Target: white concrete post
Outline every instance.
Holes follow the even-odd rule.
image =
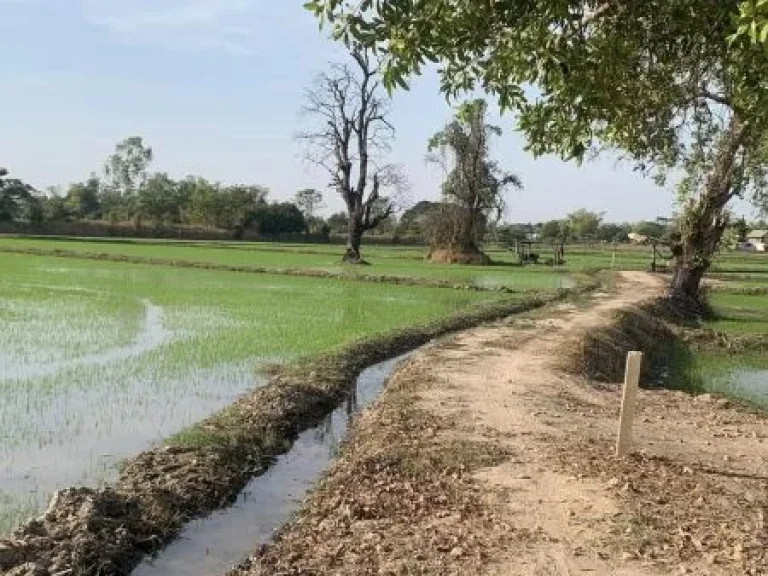
[[[633,351],[628,353],[627,358],[621,410],[617,440],[616,449],[616,456],[623,456],[628,453],[631,445],[632,427],[642,359],[643,355],[642,352]]]

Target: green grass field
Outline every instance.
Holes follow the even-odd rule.
[[[499,298],[516,299],[516,295],[261,274],[249,274],[0,253],[0,417],[0,533],[41,508],[52,491],[66,485],[97,484],[113,475],[117,461],[199,420],[232,401],[238,395],[259,384],[255,370],[264,363],[282,362],[334,348],[353,339],[441,317],[459,309]]]

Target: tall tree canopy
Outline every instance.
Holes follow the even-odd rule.
[[[574,237],[579,240],[595,240],[603,218],[603,214],[593,212],[580,208],[567,215],[567,219],[571,230]]]
[[[127,138],[116,145],[115,153],[110,156],[104,167],[109,186],[123,196],[130,196],[136,193],[147,179],[148,168],[153,159],[153,152],[151,148],[144,145],[142,137],[137,136]]]
[[[7,169],[0,167],[0,222],[4,221],[11,222],[20,218],[24,212],[29,212],[29,207],[37,201],[33,195],[34,189],[29,185],[17,179],[7,177],[8,173]]]
[[[480,87],[496,95],[503,108],[515,109],[531,150],[536,154],[551,153],[580,160],[590,151],[619,148],[637,169],[662,177],[674,168],[686,173],[680,188],[684,209],[675,251],[677,263],[671,294],[689,301],[697,299],[700,281],[710,264],[727,222],[727,203],[737,195],[761,196],[766,188],[765,166],[768,155],[768,11],[765,0],[646,0],[563,0],[547,1],[495,0],[488,2],[469,0],[312,0],[306,5],[320,17],[332,21],[337,38],[370,46],[381,53],[385,61],[384,78],[388,86],[402,85],[428,61],[439,62],[443,91],[450,95]]]
[[[297,192],[294,197],[294,203],[301,211],[307,220],[311,220],[316,216],[318,209],[322,208],[323,196],[320,191],[312,188],[307,188]]]

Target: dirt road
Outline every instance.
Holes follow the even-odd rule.
[[[709,396],[694,398],[680,392],[640,391],[633,455],[620,459],[612,456],[620,394],[619,386],[598,386],[561,369],[569,351],[583,345],[585,335],[610,323],[616,310],[646,302],[662,293],[659,279],[643,273],[624,273],[614,292],[598,294],[584,306],[565,305],[466,332],[419,352],[398,371],[375,407],[360,418],[340,459],[274,544],[261,550],[241,572],[256,574],[442,574],[551,575],[767,574],[768,454],[768,419]]]

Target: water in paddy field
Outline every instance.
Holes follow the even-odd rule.
[[[201,368],[182,366],[173,371],[158,370],[156,361],[166,356],[166,345],[185,340],[184,330],[170,329],[162,307],[138,298],[128,310],[134,323],[122,335],[123,324],[91,308],[76,298],[31,304],[19,301],[3,301],[0,355],[0,534],[7,533],[45,508],[53,491],[71,486],[98,486],[116,478],[118,462],[203,418],[235,400],[242,393],[264,383],[253,376],[256,359]],[[82,316],[86,319],[83,325],[75,324]]]
[[[764,406],[768,407],[768,370],[740,369],[729,373],[722,381],[720,385],[724,391],[747,400],[755,402]]]
[[[353,395],[333,412],[318,426],[302,433],[288,453],[278,458],[277,462],[264,474],[253,479],[242,492],[233,507],[212,514],[207,518],[190,523],[177,540],[160,553],[157,558],[143,563],[132,573],[137,576],[208,576],[212,574],[223,574],[245,559],[260,545],[270,540],[275,530],[281,526],[297,508],[312,486],[333,461],[353,416],[372,402],[380,394],[386,380],[404,356],[372,366],[360,374]]]

